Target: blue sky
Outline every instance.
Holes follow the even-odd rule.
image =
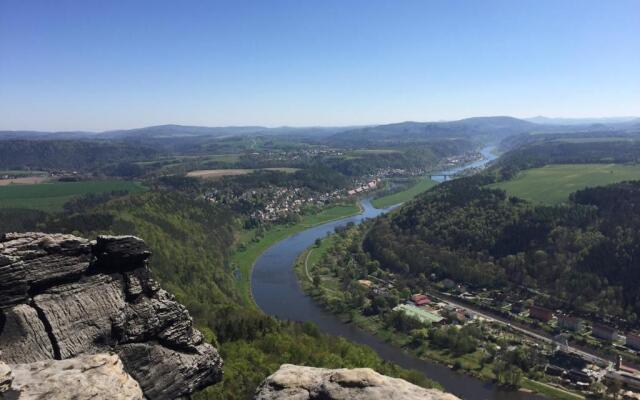
[[[0,0],[0,129],[101,130],[171,123],[202,125],[341,125],[450,119],[486,115],[586,117],[640,115],[640,0],[490,0],[296,1],[258,0],[200,1]]]

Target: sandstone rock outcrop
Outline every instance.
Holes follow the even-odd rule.
[[[147,265],[150,253],[142,240],[132,236],[101,236],[92,242],[72,235],[33,233],[0,234],[0,344],[1,360],[11,365],[50,360],[64,360],[86,354],[113,352],[119,356],[126,370],[140,385],[146,397],[152,399],[170,399],[186,396],[196,390],[219,381],[222,376],[222,361],[215,348],[204,342],[202,334],[194,328],[187,310],[151,278]]]
[[[401,379],[393,378],[382,375],[368,368],[350,369],[329,369],[308,367],[284,364],[280,369],[266,379],[257,390],[254,400],[310,400],[314,399],[337,400],[457,400],[455,396],[433,389],[427,389],[419,387]]]
[[[0,398],[23,400],[39,400],[74,399],[78,400],[101,399],[124,400],[142,400],[144,396],[138,383],[128,374],[124,371],[122,362],[116,354],[96,354],[86,355],[64,360],[50,360],[9,366],[4,365],[11,375],[9,383],[4,390],[0,389]],[[0,382],[2,379],[2,366],[0,366]]]

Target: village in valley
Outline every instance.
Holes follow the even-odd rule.
[[[591,321],[565,313],[560,310],[553,310],[534,304],[532,299],[514,301],[502,291],[473,290],[450,279],[445,279],[428,286],[425,293],[413,293],[403,302],[394,307],[393,311],[399,312],[428,326],[452,326],[460,328],[470,324],[482,325],[485,332],[497,339],[503,337],[517,338],[518,346],[538,354],[537,360],[544,363],[544,373],[551,384],[569,388],[579,392],[590,393],[599,385],[616,388],[621,391],[624,399],[640,399],[640,371],[634,367],[638,361],[637,355],[640,351],[640,334],[636,332],[622,332],[611,325],[598,321]],[[356,280],[358,284],[375,295],[385,294],[394,289],[396,285],[394,275],[388,273],[386,279],[373,278]],[[632,366],[624,364],[625,357],[633,360]],[[485,341],[485,345],[491,345],[491,341]]]
[[[207,191],[202,197],[213,204],[223,204],[232,205],[242,203],[251,204],[255,209],[250,216],[256,220],[262,222],[272,222],[286,220],[293,215],[300,214],[305,208],[314,207],[323,207],[331,204],[345,202],[352,202],[361,196],[366,196],[388,184],[392,184],[394,179],[408,179],[427,176],[433,172],[465,165],[483,158],[482,153],[475,151],[470,151],[461,154],[444,158],[434,167],[426,168],[396,168],[390,167],[378,168],[373,172],[352,179],[348,186],[332,191],[320,192],[293,186],[282,187],[273,185],[250,188],[239,193],[222,188],[213,188]],[[282,160],[305,161],[321,159],[325,157],[341,157],[345,155],[343,150],[310,148],[287,151],[272,151],[257,153],[251,153],[243,157],[265,164],[281,162]],[[460,174],[470,173],[466,170]]]

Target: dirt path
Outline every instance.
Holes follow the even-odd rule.
[[[313,282],[313,280],[308,270],[308,261],[309,257],[313,250],[314,249],[310,249],[307,253],[305,260],[305,271],[308,278],[310,282]]]

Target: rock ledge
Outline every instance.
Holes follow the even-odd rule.
[[[125,369],[140,385],[145,396],[150,399],[171,399],[187,396],[192,392],[222,380],[222,361],[216,349],[205,342],[201,333],[193,327],[192,320],[186,309],[152,279],[148,268],[149,250],[142,240],[133,236],[99,236],[95,242],[71,235],[35,233],[11,233],[0,235],[0,356],[5,363],[12,365],[52,360],[64,360],[84,355],[113,352],[121,359]],[[0,388],[3,379],[0,369]]]
[[[284,364],[280,369],[266,379],[257,390],[254,400],[311,400],[315,399],[332,400],[391,400],[455,400],[459,398],[435,389],[426,389],[412,384],[402,379],[388,377],[380,374],[368,368],[348,369],[329,369],[308,367]]]
[[[0,398],[12,399],[74,399],[79,400],[102,399],[125,400],[140,400],[144,398],[139,384],[128,374],[124,371],[122,362],[116,354],[97,354],[62,360],[55,360],[41,361],[25,364],[18,364],[9,366],[0,364],[0,370],[4,367],[7,385],[4,390],[0,388]],[[0,371],[0,382],[3,375]]]

